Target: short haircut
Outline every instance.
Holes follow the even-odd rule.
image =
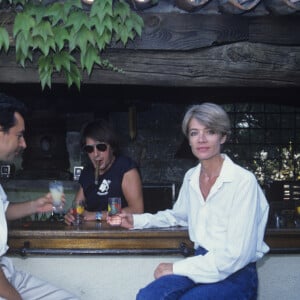
[[[86,143],[86,138],[91,138],[95,140],[95,141],[104,142],[110,145],[115,156],[118,156],[120,153],[118,138],[113,128],[108,122],[103,119],[99,119],[90,122],[84,125],[81,131],[81,146],[83,147]]]
[[[27,110],[24,104],[13,97],[7,95],[2,93],[0,93],[0,126],[2,127],[1,131],[8,132],[11,127],[15,126],[16,122],[16,119],[14,115],[17,111],[24,119],[27,112]]]
[[[185,136],[188,137],[189,124],[192,118],[194,118],[204,125],[208,128],[213,130],[223,135],[229,136],[231,132],[231,128],[229,116],[226,112],[222,107],[218,105],[213,103],[206,102],[201,104],[192,106],[188,108],[187,112],[186,112],[182,122],[182,130]]]

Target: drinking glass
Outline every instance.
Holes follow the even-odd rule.
[[[112,197],[108,199],[108,214],[111,218],[110,219],[110,225],[113,226],[120,226],[122,221],[120,216],[117,214],[121,213],[122,206],[121,205],[121,198],[119,197]]]
[[[63,183],[60,181],[53,180],[55,181],[49,181],[49,189],[53,199],[53,207],[52,216],[54,211],[56,212],[60,212],[62,209],[62,203],[63,187]]]
[[[84,201],[80,201],[78,202],[74,202],[72,208],[72,213],[74,217],[74,221],[71,223],[76,226],[77,226],[83,223],[84,214],[85,208]]]
[[[110,197],[108,200],[108,215],[111,216],[121,213],[121,198],[119,197]]]

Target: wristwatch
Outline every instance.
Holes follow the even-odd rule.
[[[101,221],[102,219],[102,212],[96,212],[96,219],[97,221]]]

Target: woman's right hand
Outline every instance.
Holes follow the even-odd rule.
[[[120,218],[121,216],[121,222],[120,226],[128,229],[132,229],[133,227],[133,215],[129,213],[121,212],[123,213],[118,214],[115,216],[107,216],[107,223],[110,225],[114,226],[115,224],[115,219],[116,217]]]

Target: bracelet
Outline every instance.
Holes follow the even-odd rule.
[[[97,221],[101,221],[102,219],[102,212],[96,212],[96,219]]]

